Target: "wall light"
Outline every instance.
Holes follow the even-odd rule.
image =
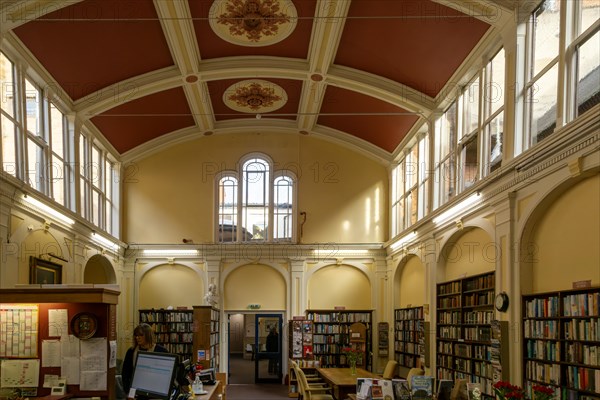
[[[181,255],[196,256],[200,253],[195,249],[144,249],[143,254],[147,256],[158,256],[177,255]]]
[[[370,250],[362,249],[358,249],[354,250],[348,249],[336,249],[335,246],[331,246],[331,249],[317,249],[313,250],[313,253],[319,255],[327,255],[334,256],[332,255],[353,254],[368,254]]]
[[[471,206],[477,203],[481,200],[479,193],[475,193],[468,197],[467,198],[436,217],[432,220],[434,224],[440,224],[449,220],[456,216]]]
[[[96,233],[97,232],[92,232],[91,236],[92,240],[106,247],[108,247],[114,250],[118,247],[117,243],[108,239],[101,235]]]
[[[25,194],[22,199],[34,207],[59,220],[65,223],[73,225],[76,221],[47,205],[32,197]]]
[[[397,249],[403,245],[413,240],[417,235],[416,231],[412,231],[414,232],[409,233],[398,240],[392,244],[390,246],[392,250],[396,250]]]

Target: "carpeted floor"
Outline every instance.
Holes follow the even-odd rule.
[[[229,361],[230,374],[228,379],[227,394],[227,400],[270,400],[289,399],[287,395],[288,391],[288,386],[283,384],[254,384],[254,372],[255,365],[254,361],[249,360],[245,360],[240,356],[231,355]]]

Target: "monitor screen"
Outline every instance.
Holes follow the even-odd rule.
[[[179,363],[178,355],[169,353],[149,352],[138,351],[133,377],[131,389],[135,389],[135,394],[136,398],[169,399],[173,389],[175,376]]]

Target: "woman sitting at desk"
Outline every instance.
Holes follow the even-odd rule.
[[[129,393],[131,387],[137,354],[138,351],[157,352],[169,352],[166,348],[156,343],[153,330],[149,324],[142,323],[133,330],[133,346],[127,350],[123,363],[121,376],[122,374],[123,387],[125,394]]]

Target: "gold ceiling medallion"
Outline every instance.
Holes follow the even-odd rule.
[[[217,0],[212,4],[209,14],[210,26],[217,35],[227,41],[235,44],[247,46],[264,46],[276,43],[284,39],[290,35],[296,26],[297,14],[294,4],[289,0]]]
[[[223,100],[226,105],[234,110],[247,113],[267,113],[281,108],[287,101],[287,95],[284,89],[278,85],[264,80],[245,80],[237,83],[229,87],[225,92],[223,96]]]

